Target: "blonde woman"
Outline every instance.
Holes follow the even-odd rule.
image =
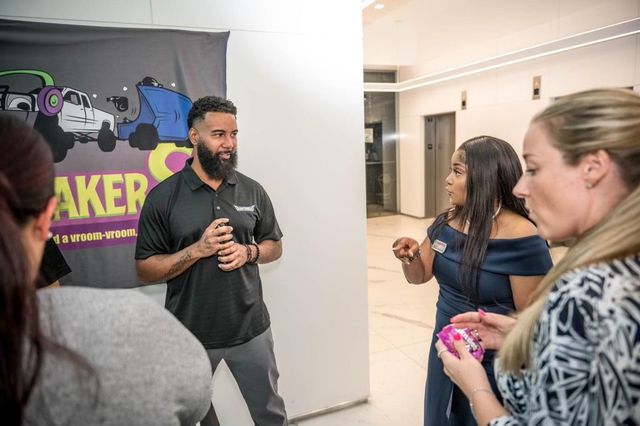
[[[640,424],[640,97],[628,90],[598,89],[562,97],[534,118],[524,139],[523,155],[528,169],[514,189],[514,194],[523,198],[542,237],[552,240],[578,239],[575,244],[543,280],[532,296],[531,303],[516,319],[482,312],[470,312],[451,318],[456,327],[471,327],[478,330],[486,347],[500,348],[496,378],[505,403],[501,405],[490,390],[488,379],[481,365],[465,351],[461,338],[454,343],[461,359],[446,351],[441,355],[446,374],[460,387],[469,399],[478,425],[619,424]],[[444,349],[443,343],[437,342],[438,351]]]

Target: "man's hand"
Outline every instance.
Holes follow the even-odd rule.
[[[231,271],[239,268],[246,264],[249,256],[247,253],[248,247],[244,245],[233,242],[232,245],[219,251],[218,254],[219,268],[224,271]]]
[[[196,253],[199,258],[203,258],[215,255],[220,255],[220,252],[229,248],[235,244],[232,233],[233,228],[228,225],[229,219],[227,218],[220,218],[215,220],[206,228],[196,246]]]

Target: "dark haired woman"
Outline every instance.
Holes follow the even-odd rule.
[[[204,348],[178,321],[155,302],[138,292],[130,290],[106,290],[72,287],[37,290],[38,272],[56,203],[53,185],[54,170],[51,151],[43,138],[23,121],[0,114],[0,144],[2,148],[0,159],[0,422],[4,425],[193,425],[206,414],[210,403],[210,364]]]
[[[430,349],[425,396],[424,425],[476,425],[466,397],[443,372],[439,353],[435,350],[436,334],[457,314],[473,310],[505,314],[522,309],[527,305],[529,296],[552,264],[547,245],[538,235],[534,224],[529,220],[522,200],[511,193],[523,172],[516,153],[507,142],[488,136],[480,136],[466,141],[454,152],[451,162],[451,172],[445,181],[452,208],[438,216],[427,232],[427,236],[421,244],[412,238],[402,237],[393,243],[393,252],[401,262],[407,282],[417,284],[428,282],[434,275],[439,285],[435,326]],[[493,365],[494,353],[487,351],[482,363],[489,377],[493,377]],[[497,395],[495,382],[490,384]]]

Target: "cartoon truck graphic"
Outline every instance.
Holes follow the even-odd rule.
[[[75,142],[85,143],[95,140],[103,153],[115,150],[117,140],[128,140],[130,145],[141,150],[154,150],[160,142],[172,142],[179,146],[189,145],[188,140],[187,115],[193,103],[188,97],[178,92],[165,88],[152,77],[145,77],[136,86],[140,105],[137,117],[133,120],[125,119],[118,124],[113,114],[96,108],[91,97],[83,91],[75,88],[56,85],[52,76],[45,71],[35,70],[9,70],[0,72],[0,77],[18,75],[26,75],[35,76],[38,82],[37,87],[29,91],[11,91],[9,85],[0,85],[0,110],[24,112],[28,116],[32,113],[36,115],[33,127],[40,131],[51,146],[55,162],[63,161],[69,149],[73,148]],[[122,112],[128,109],[128,98],[121,96],[107,97],[107,102],[113,102],[117,110]]]
[[[66,156],[68,150],[72,148],[75,142],[86,143],[90,141],[96,141],[100,149],[104,152],[110,152],[114,150],[116,145],[116,137],[114,133],[115,123],[114,115],[96,108],[93,104],[88,94],[75,88],[58,86],[62,96],[62,107],[55,117],[44,114],[38,114],[33,127],[38,129],[49,142],[56,162],[62,161]]]
[[[9,86],[5,85],[0,86],[0,110],[11,111],[20,111],[37,114],[33,126],[42,133],[52,149],[54,161],[59,162],[65,159],[68,150],[72,148],[76,140],[82,143],[90,141],[97,141],[99,148],[105,152],[113,151],[116,144],[116,138],[114,133],[115,121],[114,115],[94,107],[89,96],[85,92],[72,88],[55,85],[53,77],[46,72],[38,70],[8,70],[0,72],[0,77],[5,77],[19,75],[28,75],[37,77],[42,85],[28,92],[22,92],[10,91]]]
[[[122,122],[117,124],[117,131],[118,139],[128,140],[131,147],[135,147],[141,150],[152,150],[156,148],[159,142],[172,142],[179,146],[184,146],[188,135],[187,116],[192,104],[191,100],[186,96],[178,92],[165,88],[154,79],[146,76],[136,87],[140,103],[139,115],[132,122],[126,119]]]
[[[75,139],[82,143],[90,141],[97,141],[99,148],[106,153],[114,150],[116,143],[116,137],[114,133],[115,121],[114,115],[94,107],[89,96],[85,93],[74,88],[62,87],[63,106],[58,115],[59,126],[66,132],[72,133]]]

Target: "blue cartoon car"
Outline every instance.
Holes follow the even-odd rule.
[[[188,134],[187,121],[187,116],[192,104],[191,100],[186,96],[178,92],[165,88],[151,77],[145,77],[136,87],[140,102],[139,115],[132,121],[126,119],[122,122],[117,124],[117,134],[119,139],[128,140],[131,147],[135,147],[141,150],[152,150],[156,148],[159,142],[172,142],[179,146],[185,145]]]

